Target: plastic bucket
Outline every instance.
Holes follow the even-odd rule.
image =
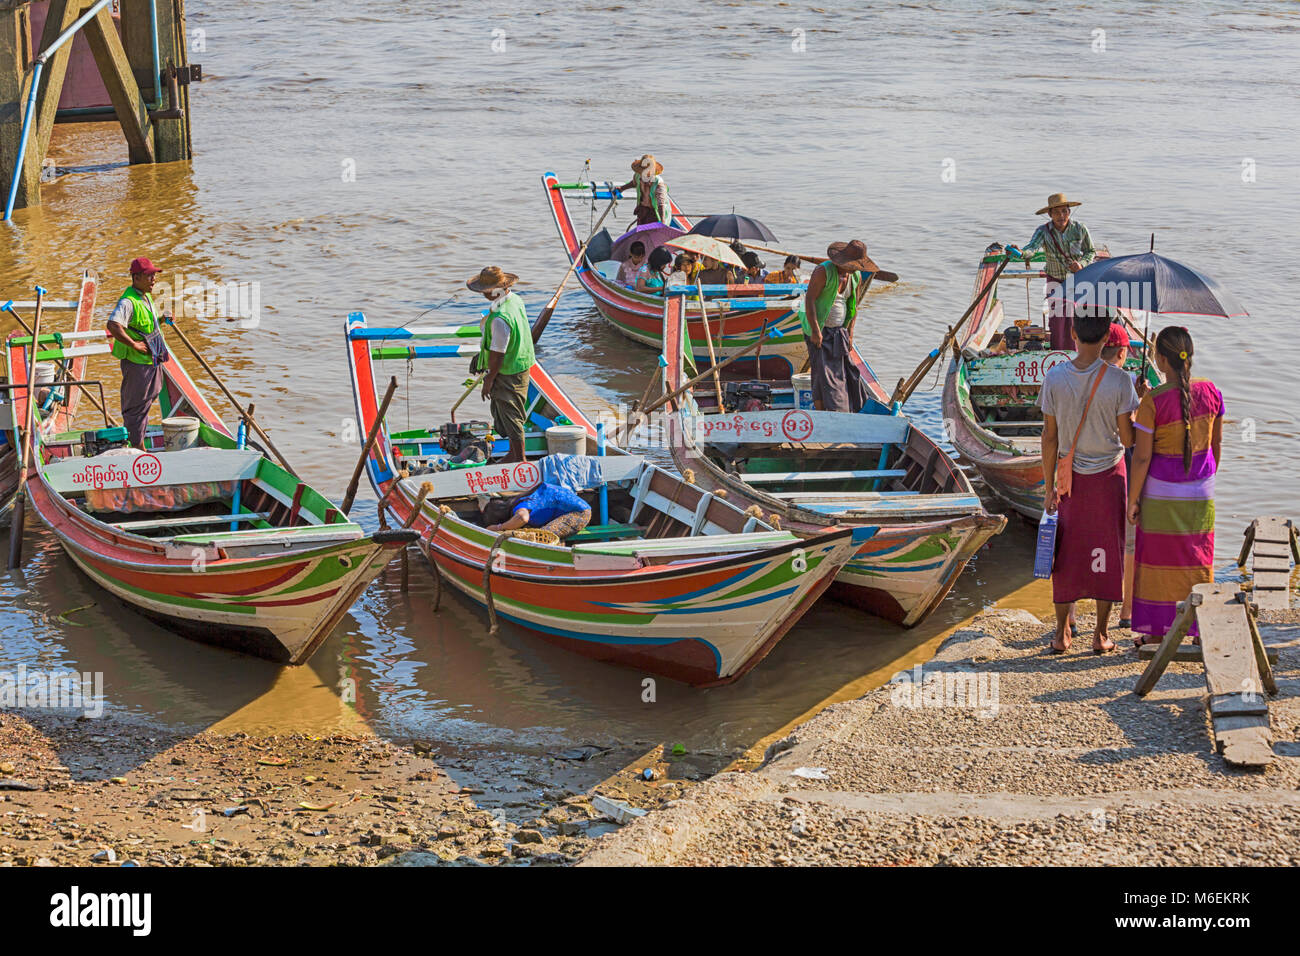
[[[586,429],[580,426],[572,425],[556,425],[547,428],[545,433],[547,444],[548,454],[561,454],[578,455],[585,454],[587,435]]]
[[[33,383],[38,386],[48,385],[55,380],[57,373],[57,364],[52,362],[38,362],[35,366]],[[50,390],[46,388],[37,388],[37,403],[44,404]]]
[[[164,444],[166,451],[176,451],[196,447],[198,440],[200,422],[197,418],[187,417],[175,417],[163,419]]]
[[[791,382],[794,392],[795,407],[801,409],[813,409],[812,378],[811,373],[797,373],[792,375]]]

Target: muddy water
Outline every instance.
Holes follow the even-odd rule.
[[[206,315],[181,321],[309,482],[340,497],[357,450],[346,441],[352,409],[340,331],[347,311],[364,308],[373,324],[400,324],[433,307],[437,321],[466,321],[478,314],[461,281],[491,261],[519,274],[531,313],[542,307],[565,264],[538,181],[546,168],[575,180],[589,157],[597,178],[624,179],[631,156],[654,150],[682,208],[695,215],[736,210],[765,220],[787,248],[815,253],[832,239],[859,237],[903,282],[873,294],[858,344],[887,384],[907,373],[967,304],[978,254],[990,240],[1027,240],[1045,195],[1062,189],[1085,203],[1076,213],[1116,255],[1144,249],[1154,231],[1157,250],[1217,276],[1247,303],[1249,321],[1193,320],[1198,370],[1221,384],[1231,413],[1220,485],[1220,559],[1226,566],[1248,516],[1286,510],[1294,498],[1296,349],[1293,332],[1297,90],[1295,9],[1285,4],[1147,4],[1139,16],[1102,4],[953,4],[817,13],[777,3],[658,5],[654,17],[583,3],[529,10],[506,4],[411,3],[385,8],[336,2],[230,5],[193,1],[189,26],[203,31],[205,81],[193,94],[195,159],[191,165],[128,168],[117,128],[99,123],[57,128],[51,153],[64,174],[0,236],[5,294],[25,299],[33,282],[70,297],[82,267],[103,273],[106,311],[132,257],[147,254],[164,268],[164,282],[257,282],[262,309],[256,328]],[[578,659],[507,627],[491,637],[481,612],[449,593],[435,615],[433,581],[417,556],[378,578],[308,667],[289,672],[180,640],[114,605],[75,571],[42,528],[28,526],[26,571],[0,579],[0,661],[104,672],[109,706],[181,725],[320,731],[365,723],[384,733],[539,750],[583,740],[663,741],[722,752],[741,750],[822,702],[923,659],[943,631],[999,597],[1044,607],[1046,594],[1028,578],[1029,531],[1014,520],[926,625],[906,633],[831,603],[820,607],[739,685],[699,693],[661,680],[646,703],[640,676]],[[652,355],[605,328],[581,291],[565,296],[540,348],[546,366],[613,405],[641,392]],[[463,375],[458,367],[402,390],[393,415],[436,423]],[[908,407],[937,434],[938,384],[931,378]],[[115,389],[116,371],[104,362],[91,368]]]

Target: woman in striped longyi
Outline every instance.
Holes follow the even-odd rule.
[[[1215,503],[1213,486],[1220,459],[1224,405],[1222,394],[1211,381],[1191,379],[1193,344],[1187,329],[1170,325],[1161,331],[1156,339],[1155,362],[1167,381],[1143,397],[1135,418],[1136,440],[1129,498],[1129,521],[1137,525],[1132,629],[1139,634],[1138,643],[1161,641],[1176,616],[1176,603],[1187,598],[1195,584],[1213,581]]]

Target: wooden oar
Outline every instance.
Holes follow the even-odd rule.
[[[535,345],[548,323],[557,305],[562,291],[568,280],[581,263],[588,245],[600,229],[603,222],[608,215],[615,207],[617,200],[611,200],[608,206],[596,223],[586,241],[583,242],[551,299],[539,315],[532,328],[532,338]]]
[[[172,318],[163,320],[175,330],[183,343],[235,408],[241,418],[246,419],[250,425],[288,472],[296,478],[297,474],[261,427],[243,407],[226,386],[222,380],[206,361]]]
[[[644,409],[640,410],[617,430],[618,433],[634,430],[642,418],[648,418],[649,414],[678,397],[699,382],[708,377],[714,372],[722,369],[760,348],[764,341],[760,338],[742,350],[727,358],[711,368],[700,373],[672,392],[657,399]]]
[[[794,256],[803,262],[815,265],[819,265],[826,260],[825,256],[817,257],[802,255],[753,244],[744,240],[739,240],[748,248],[783,256]],[[879,270],[872,274],[883,281],[896,282],[899,278],[898,274],[885,270]]]
[[[385,419],[388,408],[398,386],[397,377],[392,376],[374,422],[372,424],[340,507],[345,515],[349,512],[354,501],[363,469]]]
[[[955,339],[957,333],[967,321],[980,302],[982,302],[1011,260],[1007,255],[996,269],[994,273],[976,295],[956,324],[950,327],[940,347],[929,354],[907,379],[900,379],[891,401],[895,403],[905,402],[939,358]]]
[[[34,375],[43,308],[43,296],[46,290],[38,285],[33,327],[33,340],[29,356],[25,394],[27,401],[25,429],[22,438],[19,474],[11,520],[10,541],[8,568],[12,570],[22,565],[23,529],[25,515],[26,493],[25,489],[31,452],[33,430],[35,426],[35,411],[36,399],[34,387]]]
[[[697,273],[697,288],[699,295],[702,324],[705,330],[706,342],[710,358],[710,367],[712,371],[715,385],[717,406],[719,412],[723,412],[723,394],[717,367],[717,362],[711,332],[709,325],[706,304],[701,282]],[[689,323],[684,323],[687,333],[683,348],[689,348]],[[762,342],[761,336],[758,342]]]

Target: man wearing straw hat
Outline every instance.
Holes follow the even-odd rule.
[[[672,208],[667,186],[661,175],[665,167],[650,154],[646,154],[631,164],[633,179],[619,188],[619,192],[625,193],[635,185],[637,201],[635,212],[638,225],[658,222],[668,224],[672,222]]]
[[[481,293],[490,304],[481,324],[481,347],[476,363],[476,369],[484,374],[481,396],[490,402],[494,430],[509,440],[508,462],[521,462],[525,460],[524,434],[527,417],[527,401],[531,368],[535,363],[531,328],[522,299],[510,289],[519,277],[490,265],[466,282],[468,289]]]
[[[131,284],[122,294],[107,319],[107,330],[112,340],[112,355],[119,360],[122,376],[120,406],[130,443],[141,450],[145,449],[145,436],[150,409],[161,392],[164,378],[161,365],[170,359],[163,338],[160,321],[172,318],[168,312],[159,312],[151,296],[158,270],[148,258],[138,257],[130,263]]]
[[[1049,214],[1050,221],[1039,226],[1028,243],[1020,248],[1027,256],[1041,246],[1045,253],[1044,271],[1047,275],[1045,286],[1045,314],[1049,317],[1050,342],[1052,350],[1070,350],[1074,348],[1071,329],[1072,305],[1064,294],[1064,288],[1068,274],[1076,272],[1096,259],[1097,254],[1086,226],[1071,218],[1070,209],[1082,204],[1077,201],[1069,201],[1063,193],[1049,195],[1046,205],[1038,210],[1036,215]]]
[[[880,268],[868,257],[865,242],[856,241],[831,243],[827,251],[828,258],[813,270],[804,299],[803,327],[808,347],[814,408],[830,411],[859,412],[869,398],[868,386],[852,359],[853,326],[865,287],[861,272],[874,273]]]

